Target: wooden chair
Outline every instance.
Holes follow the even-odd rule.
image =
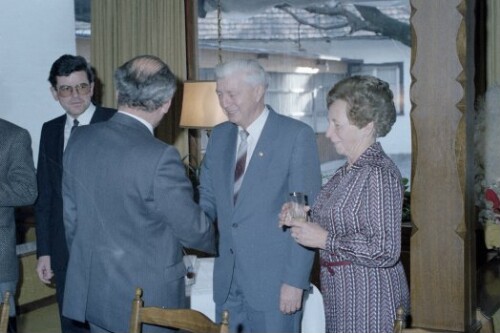
[[[9,302],[10,292],[6,291],[4,296],[3,301],[0,305],[0,333],[7,333],[8,324],[9,318],[9,313],[10,307]]]
[[[436,332],[438,331],[431,331],[419,328],[405,328],[405,317],[404,310],[402,307],[398,307],[396,314],[396,318],[393,333],[429,333]],[[480,326],[477,332],[484,333],[494,333],[495,331],[493,327],[492,319],[486,316],[478,309],[476,311],[476,319]],[[440,332],[444,331],[439,331]]]
[[[406,325],[405,320],[405,312],[403,308],[404,307],[399,307],[396,312],[396,319],[395,321],[393,333],[431,333],[432,331],[427,330],[419,328],[405,328]]]
[[[482,310],[478,308],[477,310],[476,308],[476,320],[480,323],[481,327],[479,331],[481,333],[495,333],[495,330],[493,326],[493,319],[485,314]]]
[[[189,309],[168,309],[156,307],[144,307],[142,297],[142,288],[136,288],[135,298],[132,303],[132,310],[130,322],[130,333],[141,333],[142,329],[142,324],[151,324],[166,327],[179,329],[194,333],[229,333],[228,325],[229,315],[227,311],[224,311],[221,325],[216,324],[202,313],[198,311]]]

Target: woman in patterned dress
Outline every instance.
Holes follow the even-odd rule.
[[[396,119],[393,95],[387,83],[377,78],[369,76],[353,76],[345,79],[336,84],[328,94],[327,99],[329,126],[325,135],[334,145],[337,152],[347,158],[346,163],[336,171],[330,180],[324,185],[311,210],[312,224],[290,220],[286,204],[280,216],[280,225],[292,227],[291,235],[300,245],[320,249],[321,277],[321,287],[324,299],[327,332],[357,333],[362,332],[392,332],[397,307],[402,306],[409,311],[409,291],[400,257],[403,189],[400,172],[395,164],[384,152],[376,138],[385,136],[390,130]]]

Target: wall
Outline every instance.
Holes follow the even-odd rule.
[[[42,123],[64,113],[58,103],[52,97],[49,90],[50,86],[47,80],[50,67],[55,59],[65,53],[75,54],[74,6],[73,1],[63,0],[11,0],[2,2],[0,6],[0,99],[2,106],[0,113],[0,117],[5,119],[25,128],[31,133],[34,158],[37,160],[40,134]]]

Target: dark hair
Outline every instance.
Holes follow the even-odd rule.
[[[158,57],[149,55],[143,55],[134,58],[126,62],[116,70],[114,75],[118,106],[127,106],[140,109],[151,112],[157,109],[170,100],[173,96],[177,87],[177,81],[175,76],[170,70],[168,66]]]
[[[65,54],[57,59],[52,65],[49,76],[48,80],[52,86],[52,87],[56,88],[57,84],[57,76],[68,76],[74,72],[80,71],[84,71],[86,72],[89,83],[94,82],[94,75],[92,70],[90,66],[84,57],[80,56],[76,56]]]
[[[344,100],[348,105],[347,116],[351,124],[361,128],[373,121],[375,130],[376,137],[383,137],[389,132],[396,119],[396,112],[393,100],[393,94],[389,87],[388,83],[376,77],[365,75],[358,75],[347,77],[335,84],[333,88],[328,93],[326,102],[328,108],[337,100]]]

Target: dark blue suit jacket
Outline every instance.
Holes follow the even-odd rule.
[[[68,258],[68,253],[63,222],[62,197],[61,191],[62,187],[62,161],[64,142],[64,129],[66,118],[66,114],[44,123],[42,128],[39,151],[37,171],[37,177],[39,192],[38,198],[35,207],[36,227],[37,249],[37,257],[45,255],[51,255],[51,268],[55,271],[65,271],[67,266]],[[108,120],[117,110],[97,106],[90,123],[95,123]]]

